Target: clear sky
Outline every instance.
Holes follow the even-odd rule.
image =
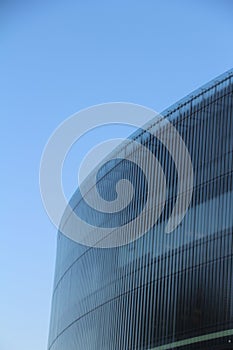
[[[1,0],[0,5],[0,72],[1,152],[1,207],[0,266],[1,285],[0,292],[0,350],[37,350],[46,349],[48,332],[56,246],[56,231],[46,214],[41,203],[38,180],[40,159],[43,148],[52,131],[66,118],[80,109],[103,102],[116,101],[134,102],[161,111],[187,94],[233,66],[233,4],[231,0],[194,0],[98,1]],[[76,186],[76,172],[82,156],[90,146],[88,138],[68,160],[64,177],[65,187],[68,198]],[[97,138],[103,138],[117,131],[102,130]],[[119,138],[126,132],[119,129]]]

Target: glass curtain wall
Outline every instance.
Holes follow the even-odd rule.
[[[192,349],[215,350],[233,349],[233,260],[232,256],[233,244],[233,72],[228,72],[168,109],[163,114],[175,126],[185,142],[191,157],[194,170],[194,190],[191,204],[182,222],[171,234],[165,234],[166,223],[176,200],[177,188],[177,175],[173,161],[164,147],[151,134],[153,129],[138,133],[132,137],[150,149],[160,162],[168,182],[168,187],[165,207],[155,226],[141,238],[125,246],[105,249],[81,246],[58,233],[57,255],[48,350],[98,350],[155,349],[159,350],[172,349]],[[136,189],[132,202],[125,210],[111,218],[104,213],[101,217],[87,207],[78,189],[71,200],[72,206],[77,215],[97,226],[121,225],[138,215],[147,200],[146,191],[146,182],[139,168],[124,160],[118,160],[107,165],[98,181],[101,191],[108,193],[119,179],[126,178],[131,181]],[[152,177],[153,170],[149,161],[147,166]]]

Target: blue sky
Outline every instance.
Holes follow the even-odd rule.
[[[0,254],[1,283],[0,296],[0,350],[39,350],[47,348],[47,341],[56,247],[56,230],[50,222],[41,203],[38,180],[40,159],[44,146],[51,133],[64,119],[81,109],[96,104],[112,101],[134,102],[161,111],[190,92],[233,66],[233,48],[232,44],[233,26],[233,5],[231,0],[213,1],[152,0],[144,1],[71,1],[34,1],[18,1],[8,0],[0,3],[0,41],[1,145],[2,156],[1,179],[2,184]],[[79,148],[74,148],[64,170],[64,186],[68,198],[75,189],[78,165],[93,141],[87,138]],[[115,135],[121,137],[129,131],[120,129],[100,130],[95,140]]]

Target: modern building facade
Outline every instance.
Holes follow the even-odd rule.
[[[57,255],[48,350],[111,350],[144,349],[162,350],[169,349],[183,349],[220,350],[233,349],[233,97],[233,71],[230,71],[196,91],[162,113],[176,128],[183,139],[190,154],[194,171],[194,186],[191,204],[182,222],[171,234],[163,233],[166,223],[176,200],[177,186],[177,174],[172,160],[162,145],[150,135],[150,131],[140,131],[133,136],[155,154],[162,166],[168,181],[168,187],[165,207],[157,223],[142,237],[124,246],[104,249],[79,245],[58,232]],[[71,201],[74,211],[85,220],[90,220],[97,225],[111,225],[111,221],[122,223],[138,214],[146,201],[146,182],[139,170],[123,160],[109,165],[102,169],[101,176],[98,180],[102,189],[114,187],[120,178],[127,178],[132,180],[137,188],[131,204],[126,211],[112,217],[102,214],[101,218],[91,213],[79,191],[75,193]]]

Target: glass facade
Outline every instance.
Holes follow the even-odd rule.
[[[176,200],[177,186],[177,174],[172,159],[161,144],[151,136],[154,125],[151,120],[151,130],[139,131],[131,137],[146,146],[158,159],[168,180],[168,187],[165,207],[157,223],[141,238],[125,246],[105,249],[84,246],[72,241],[58,232],[57,255],[48,350],[96,350],[155,349],[159,350],[172,349],[189,349],[218,350],[233,349],[233,156],[233,70],[221,76],[182,100],[162,113],[176,128],[182,137],[191,156],[194,172],[194,189],[191,203],[185,217],[177,228],[171,234],[165,234],[165,225]],[[79,216],[96,226],[111,227],[119,226],[139,214],[147,199],[146,180],[138,167],[127,161],[118,159],[105,165],[98,180],[99,191],[111,201],[112,191],[119,179],[128,178],[137,190],[129,206],[117,214],[101,214],[90,209],[78,190],[71,200],[72,207]],[[153,177],[149,161],[147,165]],[[141,220],[147,220],[146,216]]]

